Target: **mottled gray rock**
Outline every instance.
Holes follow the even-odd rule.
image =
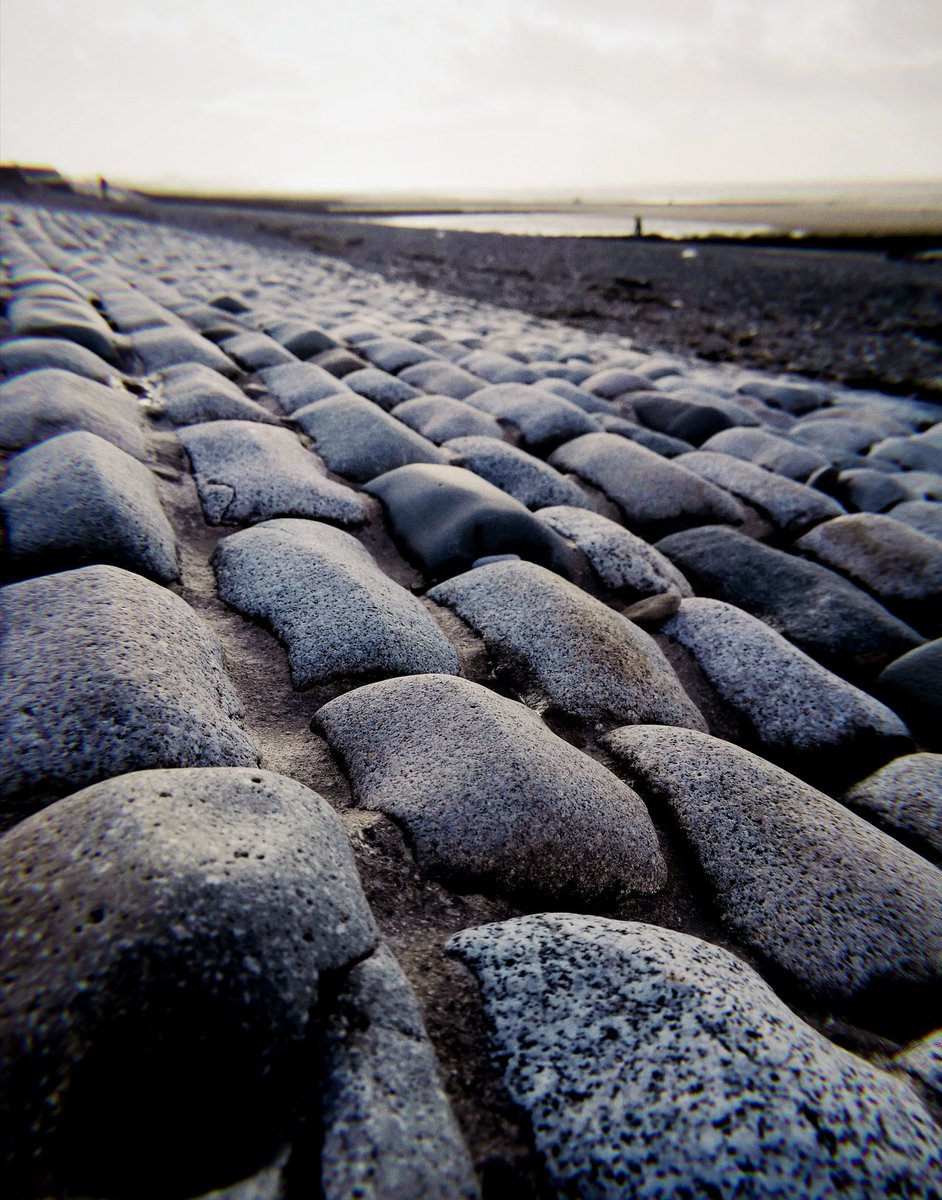
[[[229,293],[220,293],[208,300],[208,304],[213,307],[232,314],[242,314],[250,311],[250,305],[246,303],[242,297],[236,296]]]
[[[220,541],[213,558],[220,598],[246,616],[264,621],[287,647],[293,687],[301,689],[339,677],[377,678],[426,672],[457,673],[459,666],[455,651],[420,601],[382,572],[366,549],[353,536],[319,522],[287,519],[267,521]]]
[[[869,452],[870,456],[885,459],[907,469],[942,474],[942,423],[921,434],[905,437],[893,437],[883,440],[871,448]]]
[[[416,561],[427,578],[436,579],[465,570],[482,557],[511,553],[540,563],[569,577],[577,565],[565,542],[535,518],[521,503],[467,469],[461,467],[414,464],[383,474],[367,484],[365,489],[383,502],[394,537],[411,560]]]
[[[370,957],[352,968],[325,1029],[324,1047],[326,1084],[321,1099],[324,1132],[321,1153],[321,1187],[324,1200],[388,1200],[393,1197],[421,1197],[425,1200],[474,1200],[478,1192],[468,1152],[452,1115],[418,1005],[407,980],[389,949],[382,943]]]
[[[418,864],[426,872],[457,886],[539,899],[540,904],[562,897],[587,904],[627,893],[657,891],[667,876],[649,816],[637,796],[603,767],[549,731],[533,712],[470,681],[446,676],[423,676],[369,685],[339,697],[320,709],[315,719],[345,763],[358,805],[386,813],[407,828]]]
[[[395,376],[376,368],[371,367],[350,373],[344,377],[344,385],[387,411],[402,403],[421,395],[418,390]]]
[[[291,417],[315,442],[317,450],[332,471],[359,482],[367,481],[406,464],[422,463],[447,464],[447,457],[438,447],[397,420],[369,401],[352,393],[329,397],[295,411]]]
[[[16,336],[48,337],[74,342],[109,362],[117,362],[119,348],[115,333],[104,319],[91,305],[73,297],[69,299],[26,295],[12,301],[6,310],[12,333]]]
[[[912,650],[898,658],[883,670],[877,681],[877,694],[897,712],[901,715],[915,735],[927,746],[942,750],[942,638]]]
[[[668,804],[714,890],[722,917],[741,939],[820,997],[853,997],[891,985],[909,985],[928,994],[942,982],[942,871],[813,787],[741,748],[697,731],[638,725],[608,733],[602,740],[642,795]]]
[[[565,505],[590,509],[592,505],[585,493],[576,483],[537,458],[516,447],[490,437],[468,436],[455,438],[445,443],[445,449],[457,456],[456,465],[464,466],[509,494],[530,509],[552,505]]]
[[[456,361],[458,366],[490,384],[511,383],[526,384],[536,382],[538,376],[527,364],[507,355],[488,350],[480,349],[472,351]]]
[[[292,364],[298,361],[295,355],[273,338],[257,331],[245,331],[224,339],[221,343],[221,349],[245,371],[254,372],[280,365]]]
[[[627,393],[649,390],[651,379],[626,367],[607,367],[586,378],[582,384],[583,389],[605,398],[612,399]]]
[[[536,515],[558,533],[575,543],[586,557],[604,585],[611,589],[646,596],[673,592],[681,596],[692,596],[692,589],[679,570],[665,556],[615,522],[599,514],[567,506],[554,506],[540,509]]]
[[[336,978],[373,949],[378,937],[341,823],[325,800],[294,780],[255,769],[202,769],[132,772],[71,795],[19,825],[0,842],[6,992],[0,1044],[8,1092],[5,1128],[16,1132],[15,1151],[26,1182],[50,1169],[59,1194],[130,1194],[141,1189],[141,1162],[147,1162],[149,1194],[187,1195],[256,1170],[293,1134],[299,1093],[297,1068],[312,1011],[332,994]]]
[[[486,382],[450,362],[433,360],[404,369],[399,376],[405,382],[428,393],[446,395],[456,399],[463,400],[476,391],[484,387]]]
[[[618,410],[614,405],[566,378],[560,379],[545,378],[540,381],[540,389],[554,394],[574,404],[586,412],[599,415],[615,415]]]
[[[663,722],[705,729],[706,725],[658,646],[650,636],[585,592],[539,566],[525,562],[503,562],[463,574],[436,587],[428,596],[439,603],[447,604],[483,637],[488,649],[503,672],[510,676],[528,704],[540,711],[555,711],[598,722]]]
[[[844,515],[845,510],[837,501],[812,488],[730,455],[711,451],[696,451],[673,459],[674,464],[685,468],[736,496],[761,512],[778,528],[790,532],[798,532],[813,524]]]
[[[828,569],[760,543],[736,531],[718,526],[676,533],[658,542],[656,548],[670,558],[691,582],[697,592],[726,601],[760,618],[821,662],[860,667],[878,665],[921,643],[921,637],[860,589]]]
[[[775,473],[796,481],[804,481],[816,470],[827,466],[830,460],[827,456],[811,448],[796,444],[788,439],[763,429],[736,427],[715,434],[702,444],[702,451],[715,451],[746,460]]]
[[[227,376],[236,376],[240,369],[229,357],[212,342],[182,325],[175,325],[143,329],[132,333],[132,349],[141,362],[145,372],[153,372],[182,363],[199,363]]]
[[[439,445],[453,438],[474,437],[503,440],[503,431],[495,418],[451,397],[430,395],[418,397],[397,405],[393,411],[394,416],[431,441]]]
[[[372,341],[361,343],[359,348],[363,356],[376,367],[386,372],[393,373],[422,362],[437,360],[438,356],[431,350],[403,338],[384,336]]]
[[[929,500],[942,503],[942,474],[919,471],[906,471],[894,476],[895,481],[906,491],[909,500]],[[881,461],[874,459],[874,463]]]
[[[46,439],[11,460],[0,496],[0,509],[6,529],[8,554],[21,574],[93,563],[110,563],[166,583],[179,578],[175,536],[162,508],[151,471],[111,443],[88,432],[73,432]]]
[[[0,345],[0,370],[11,376],[25,372],[48,368],[64,370],[106,385],[119,376],[116,368],[91,351],[72,341],[47,337],[21,337],[12,339]]]
[[[213,634],[180,597],[137,575],[112,566],[93,566],[13,584],[0,591],[4,635],[3,742],[0,794],[10,796],[27,790],[46,798],[121,772],[156,766],[248,766],[257,763],[256,749],[234,719],[242,715],[241,705],[224,670],[220,648]]]
[[[600,428],[596,419],[568,401],[542,390],[537,385],[506,383],[484,387],[468,396],[467,403],[480,410],[514,425],[519,431],[523,444],[540,451]]]
[[[271,336],[297,358],[306,359],[335,347],[338,342],[318,326],[302,320],[289,319],[266,322],[262,325]]]
[[[908,500],[893,507],[889,515],[919,532],[933,538],[937,541],[942,541],[942,506],[939,502],[924,500]]]
[[[758,380],[752,380],[738,386],[737,392],[756,398],[764,403],[794,414],[801,414],[828,406],[831,402],[832,394],[828,389],[811,384]]]
[[[942,1098],[942,1029],[912,1044],[894,1058],[894,1062],[916,1077],[936,1094],[937,1098]]]
[[[684,599],[677,614],[662,624],[661,631],[690,650],[707,678],[725,702],[745,719],[758,744],[794,764],[795,757],[845,752],[859,765],[861,755],[880,761],[907,747],[909,732],[897,716],[877,700],[824,668],[759,619],[721,601],[703,598]]]
[[[664,458],[674,458],[693,449],[692,444],[637,424],[633,421],[619,416],[602,416],[601,422],[605,431],[635,442]]]
[[[898,831],[915,836],[928,844],[938,855],[942,856],[942,754],[920,753],[897,758],[870,777],[859,782],[844,795],[843,801],[865,816],[891,831]]]
[[[882,512],[906,500],[907,492],[893,477],[878,470],[856,468],[839,472],[835,486],[831,488],[821,488],[834,494],[849,511]]]
[[[849,417],[807,418],[793,426],[789,433],[790,438],[820,450],[838,461],[843,455],[862,453],[882,438],[883,433],[877,422],[868,420],[862,413],[860,418]]]
[[[530,1116],[537,1148],[545,1158],[554,1195],[610,1200],[675,1200],[679,1197],[821,1198],[932,1195],[940,1168],[937,1127],[908,1084],[837,1047],[792,1013],[748,965],[724,950],[686,934],[653,926],[584,916],[548,914],[522,917],[457,933],[445,946],[477,974],[508,1091]]]
[[[263,369],[258,375],[285,413],[292,413],[300,408],[333,395],[346,395],[348,390],[344,383],[323,368],[310,363],[292,363]]]
[[[138,459],[147,458],[147,448],[137,402],[125,390],[106,386],[68,371],[50,368],[30,372],[0,383],[0,447],[6,450],[22,449],[63,432],[84,431],[96,434]]]
[[[210,421],[231,420],[246,420],[272,424],[276,421],[267,411],[246,396],[235,383],[202,364],[182,364],[162,371],[158,388],[149,405],[152,414],[166,417],[173,425],[187,425]]]
[[[641,423],[665,435],[680,439],[697,446],[721,430],[727,429],[739,423],[712,404],[693,403],[682,400],[673,395],[645,393],[630,397],[631,409]],[[747,424],[755,424],[755,418],[742,421]]]
[[[548,460],[552,465],[572,472],[600,489],[619,506],[629,527],[656,536],[676,530],[718,521],[740,523],[745,515],[741,505],[727,493],[692,472],[679,467],[643,447],[614,434],[597,433],[578,438],[557,449]]]
[[[304,449],[291,431],[245,421],[219,421],[182,428],[177,434],[191,460],[203,510],[208,524],[218,524],[259,521],[278,516],[297,516],[334,521],[345,526],[365,521],[367,510],[363,498],[344,485],[329,479],[318,456]]]

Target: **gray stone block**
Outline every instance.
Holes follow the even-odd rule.
[[[490,437],[467,436],[454,438],[445,443],[445,449],[457,456],[455,465],[464,466],[507,493],[530,509],[554,505],[564,505],[587,509],[592,509],[592,503],[579,485],[536,457],[516,447]]]

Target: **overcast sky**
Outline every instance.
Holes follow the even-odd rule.
[[[331,0],[0,0],[0,153],[4,160],[48,162],[75,176],[104,174],[116,181],[307,192],[410,190],[469,193],[563,188],[582,195],[604,186],[629,192],[658,184],[942,177],[942,0]]]

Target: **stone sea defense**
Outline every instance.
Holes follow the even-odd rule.
[[[516,427],[525,446],[537,452],[545,452],[563,442],[601,428],[596,419],[575,405],[534,385],[518,383],[506,383],[485,386],[465,398],[470,405]]]
[[[599,723],[660,722],[706,730],[706,724],[657,644],[647,633],[577,587],[532,562],[502,562],[468,572],[435,587],[428,597],[450,607],[484,639],[488,652],[531,707]]]
[[[577,557],[564,541],[545,526],[518,501],[472,472],[459,467],[414,464],[380,475],[367,484],[365,490],[382,500],[393,535],[408,558],[417,563],[428,579],[439,579],[465,570],[482,557],[510,553],[539,563],[569,577],[577,570]]]
[[[504,491],[531,509],[555,505],[564,505],[588,509],[592,508],[591,502],[579,485],[536,457],[516,447],[489,437],[467,436],[454,438],[445,443],[445,449],[456,456],[456,465],[464,466]]]
[[[538,374],[525,363],[508,355],[488,350],[478,349],[470,352],[457,360],[457,365],[484,380],[489,384],[514,383],[527,384],[537,382]]]
[[[885,435],[877,420],[869,420],[865,417],[839,416],[805,418],[789,430],[789,437],[796,441],[821,451],[835,462],[850,454],[863,454]]]
[[[908,500],[893,507],[889,515],[919,532],[931,537],[938,542],[942,542],[942,503],[926,500]]]
[[[89,304],[73,296],[56,297],[27,294],[12,300],[6,310],[13,334],[18,336],[49,337],[73,342],[109,362],[117,362],[119,354],[119,343],[113,330],[99,313]]]
[[[581,386],[585,390],[607,399],[614,399],[627,393],[649,390],[651,385],[650,379],[627,367],[611,366],[594,373],[584,379]]]
[[[617,407],[611,402],[602,398],[571,381],[567,378],[542,378],[539,383],[540,389],[551,393],[569,401],[590,414],[605,415],[615,415],[618,411]]]
[[[431,350],[407,339],[388,336],[380,336],[374,340],[361,343],[359,348],[364,357],[377,368],[389,373],[394,373],[418,363],[437,360],[438,356]]]
[[[727,602],[754,614],[825,665],[861,670],[877,666],[922,643],[922,637],[857,587],[828,569],[758,542],[734,530],[716,526],[674,533],[658,542],[656,548],[676,564],[698,592]]]
[[[698,446],[718,432],[735,426],[737,422],[715,405],[691,403],[670,395],[652,395],[645,393],[636,398],[630,397],[631,409],[644,425],[661,433],[687,442],[694,446]]]
[[[0,591],[0,616],[3,622],[2,755],[0,795],[10,798],[29,793],[37,807],[51,796],[126,771],[159,766],[252,766],[258,761],[255,747],[238,724],[242,706],[224,669],[221,650],[212,632],[180,597],[141,577],[114,566],[92,566],[13,584]]]
[[[873,775],[860,781],[842,797],[843,802],[890,832],[910,835],[926,845],[942,859],[942,754],[917,753],[895,759]]]
[[[72,341],[49,337],[18,337],[10,340],[0,345],[0,367],[8,376],[45,368],[65,370],[106,385],[120,376],[115,367],[95,353]]]
[[[199,363],[221,373],[225,376],[236,376],[240,368],[221,350],[209,340],[182,325],[174,325],[141,329],[133,333],[131,338],[133,352],[140,359],[144,372],[152,372],[183,363]]]
[[[369,367],[344,376],[343,385],[367,399],[377,404],[386,411],[390,411],[397,406],[421,396],[420,391],[395,376],[374,367]],[[406,421],[413,429],[418,427],[414,423]],[[417,429],[425,436],[431,436],[421,429]]]
[[[404,369],[398,377],[410,385],[432,394],[443,394],[459,400],[464,400],[473,393],[485,386],[485,381],[465,370],[449,362],[438,360],[432,360]]]
[[[792,382],[780,382],[773,380],[750,380],[740,385],[737,391],[760,400],[764,403],[794,414],[801,414],[828,406],[831,402],[832,394],[828,388],[813,384]]]
[[[152,415],[164,417],[176,426],[196,424],[212,421],[243,420],[274,424],[276,419],[258,404],[248,398],[236,384],[202,364],[183,364],[160,372],[159,385],[148,406]]]
[[[425,608],[411,593],[388,577],[354,536],[319,522],[285,519],[264,522],[222,540],[213,557],[220,598],[246,616],[264,621],[287,647],[293,687],[301,689],[339,677],[371,678],[427,672],[458,673],[457,654]]]
[[[702,451],[715,451],[751,462],[758,466],[795,481],[803,482],[818,469],[828,466],[830,460],[826,456],[811,448],[796,444],[788,439],[764,429],[736,427],[715,434],[702,444]]]
[[[18,573],[27,574],[94,563],[106,563],[128,569],[164,583],[180,578],[175,536],[160,503],[153,475],[146,467],[108,441],[88,432],[72,432],[47,439],[11,459],[0,495],[0,509],[6,529],[7,551]]]
[[[942,750],[942,639],[937,639],[904,654],[884,669],[878,678],[876,688],[877,694],[905,720],[914,733],[928,748]]]
[[[296,363],[298,359],[275,339],[257,331],[249,331],[238,333],[221,341],[220,347],[226,354],[230,358],[246,371],[251,372],[280,365]]]
[[[530,1116],[536,1146],[545,1159],[554,1195],[617,1200],[627,1196],[656,1200],[689,1196],[773,1198],[906,1195],[928,1197],[936,1190],[942,1169],[937,1126],[908,1083],[833,1045],[789,1010],[754,971],[727,951],[685,934],[648,925],[567,914],[546,913],[458,932],[445,946],[477,975],[507,1089]]]
[[[258,372],[259,377],[273,395],[284,412],[290,414],[298,409],[329,396],[346,394],[348,390],[345,384],[323,368],[310,363],[293,363],[265,368]]]
[[[296,516],[335,521],[342,525],[356,525],[366,518],[366,506],[362,497],[343,484],[330,480],[318,456],[304,449],[291,431],[246,421],[217,421],[182,428],[177,434],[190,459],[206,520],[213,525],[263,520],[280,516]]]
[[[122,389],[112,388],[66,370],[50,368],[28,372],[0,383],[0,448],[7,450],[24,449],[50,437],[70,431],[84,431],[98,435],[139,460],[147,459],[147,445],[137,401]]]
[[[320,367],[340,380],[346,375],[370,366],[366,360],[341,346],[339,346],[319,353],[310,360],[312,364]]]
[[[264,322],[263,326],[270,335],[296,357],[303,360],[336,346],[336,341],[325,330],[314,324],[302,320],[288,319],[277,319],[272,322]]]
[[[17,1193],[190,1195],[234,1182],[263,1167],[297,1135],[299,1117],[309,1120],[303,1139],[324,1143],[316,1166],[329,1196],[346,1195],[336,1181],[377,1177],[378,1187],[361,1195],[393,1195],[383,1184],[408,1179],[422,1196],[474,1195],[469,1163],[447,1104],[411,989],[378,936],[341,823],[326,801],[294,780],[255,769],[147,770],[112,778],[58,802],[0,839],[0,922],[7,984],[0,1022],[0,1055],[6,1082],[4,1128],[13,1135],[7,1176]],[[363,1126],[353,1122],[368,1095],[369,1111]]]
[[[806,783],[736,745],[693,731],[651,725],[617,729],[602,740],[640,795],[667,804],[697,856],[726,923],[747,944],[819,997],[912,996],[913,1011],[930,1002],[942,982],[942,871]]]
[[[406,827],[417,863],[427,873],[458,887],[485,890],[545,903],[560,899],[589,904],[628,893],[657,891],[667,876],[648,813],[636,795],[599,764],[550,732],[532,711],[470,681],[446,676],[425,675],[368,685],[330,701],[317,712],[316,721],[347,768],[358,805],[383,812]]]
[[[503,441],[503,431],[495,418],[474,408],[466,403],[446,396],[419,396],[396,405],[392,410],[393,416],[438,445],[455,438],[474,437]]]
[[[689,443],[634,423],[632,420],[619,416],[601,416],[601,422],[605,431],[630,440],[665,458],[675,458],[682,454],[692,451],[694,447]]]
[[[746,517],[741,505],[723,490],[641,446],[611,433],[594,433],[579,437],[558,448],[548,459],[553,466],[573,473],[604,492],[621,510],[627,525],[634,531],[653,537],[694,526],[722,522],[739,523]]]
[[[942,474],[942,422],[921,434],[905,437],[891,437],[872,446],[869,452],[870,456],[892,462],[908,469]]]

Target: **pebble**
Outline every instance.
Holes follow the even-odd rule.
[[[46,439],[10,460],[0,497],[0,509],[6,529],[7,552],[20,573],[30,574],[94,563],[105,563],[122,567],[166,584],[180,577],[175,536],[160,503],[153,475],[145,466],[106,440],[88,432],[73,432]]]
[[[163,371],[160,375],[158,388],[150,406],[151,413],[164,417],[176,426],[223,420],[246,420],[272,424],[275,420],[266,410],[246,396],[235,383],[202,364],[183,364]]]
[[[304,449],[290,430],[244,421],[219,421],[182,428],[177,434],[191,461],[205,518],[212,525],[260,521],[279,516],[294,516],[328,520],[344,525],[356,525],[366,520],[367,508],[363,498],[346,486],[329,479],[318,456]]]
[[[384,573],[355,536],[316,521],[284,519],[267,521],[220,541],[213,558],[220,598],[243,615],[265,623],[286,647],[293,686],[300,690],[340,677],[371,678],[427,672],[458,673],[458,658],[450,643],[418,600]]]
[[[705,729],[705,722],[656,643],[648,634],[574,585],[530,562],[496,564],[455,577],[428,592],[433,601],[448,605],[481,636],[502,673],[511,678],[523,699],[532,707],[599,722],[661,722]]]
[[[467,468],[501,489],[531,509],[554,505],[564,505],[588,509],[592,508],[592,503],[578,484],[531,454],[492,437],[464,436],[448,440],[443,447],[455,456],[455,464]]]
[[[643,797],[667,803],[712,887],[723,919],[742,941],[817,996],[853,998],[894,985],[908,985],[927,1000],[942,981],[942,871],[806,783],[740,747],[696,731],[656,726],[634,726],[616,730],[601,739]]]
[[[529,1114],[537,1149],[546,1161],[554,1195],[613,1200],[675,1200],[680,1197],[821,1197],[932,1196],[941,1168],[937,1127],[909,1085],[832,1044],[789,1010],[751,968],[728,952],[692,936],[650,925],[568,914],[541,914],[465,930],[449,939],[445,950],[465,963],[478,977],[498,1059],[512,1099]]]
[[[258,761],[255,747],[237,723],[243,708],[224,670],[220,648],[214,635],[181,598],[148,580],[117,567],[96,565],[10,585],[0,591],[0,612],[4,617],[3,764],[0,768],[0,795],[11,797],[29,790],[42,798],[127,771],[158,766],[253,766]]]
[[[602,766],[548,730],[532,711],[468,680],[431,675],[367,685],[331,701],[318,711],[316,720],[349,773],[358,805],[387,814],[405,827],[421,870],[456,887],[527,898],[529,903],[549,903],[559,899],[587,904],[633,892],[654,892],[665,883],[666,872],[650,817],[637,795]]]
[[[891,831],[915,836],[925,842],[938,856],[942,856],[942,754],[918,753],[897,758],[869,777],[859,782],[843,795],[843,801],[864,816]]]
[[[399,404],[392,410],[395,417],[437,445],[454,438],[470,437],[503,440],[503,431],[495,418],[472,407],[467,403],[445,396],[428,395],[407,400]]]

